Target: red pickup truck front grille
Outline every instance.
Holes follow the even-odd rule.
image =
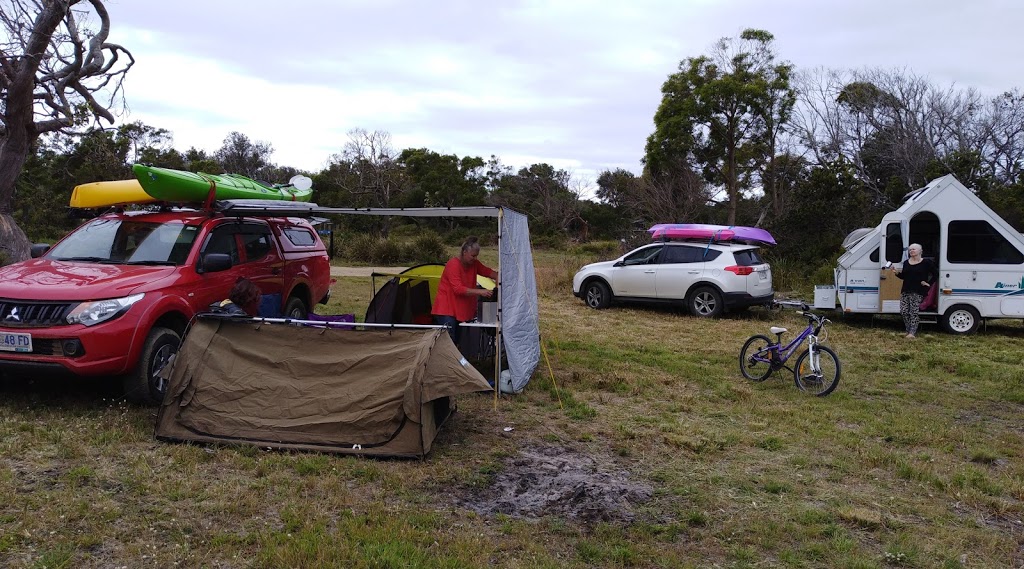
[[[0,299],[0,327],[14,328],[19,327],[39,327],[61,325],[67,325],[66,316],[76,303],[56,302],[24,301],[4,299]]]

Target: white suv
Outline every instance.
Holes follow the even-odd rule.
[[[770,267],[761,257],[756,246],[736,243],[704,243],[680,241],[667,241],[645,245],[616,260],[585,265],[573,278],[573,294],[592,308],[600,309],[608,307],[613,301],[627,301],[683,303],[692,314],[701,317],[715,317],[727,310],[771,303],[774,297]]]

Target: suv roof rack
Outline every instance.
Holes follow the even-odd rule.
[[[761,246],[769,246],[769,244],[757,240],[737,239],[739,238],[721,239],[697,238],[693,237],[677,238],[660,237],[651,241],[654,243],[670,243],[677,242],[698,244],[705,245],[711,244],[720,245],[738,245]]]
[[[299,202],[276,200],[246,199],[235,199],[233,200],[219,200],[214,203],[214,209],[228,216],[256,216],[279,217],[312,217],[318,210],[322,209],[318,204],[310,202]]]

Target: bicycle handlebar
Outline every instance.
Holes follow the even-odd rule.
[[[830,323],[832,321],[823,316],[810,312],[810,308],[804,301],[779,301],[777,300],[772,302],[773,307],[795,307],[800,309],[796,312],[806,317],[811,322],[817,325],[816,328],[819,330],[826,323]]]

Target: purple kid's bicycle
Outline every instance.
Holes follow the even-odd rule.
[[[838,385],[841,371],[839,359],[833,350],[820,344],[827,336],[819,338],[830,320],[810,312],[807,304],[781,301],[774,304],[781,306],[797,306],[802,309],[797,312],[808,319],[808,325],[799,335],[786,345],[782,345],[782,335],[788,329],[774,326],[769,329],[776,337],[774,343],[768,336],[759,334],[751,337],[744,343],[739,356],[740,369],[743,377],[756,382],[764,381],[774,372],[784,368],[793,373],[796,386],[804,392],[821,397],[830,394]],[[784,365],[806,339],[809,346],[798,356],[794,369]]]

